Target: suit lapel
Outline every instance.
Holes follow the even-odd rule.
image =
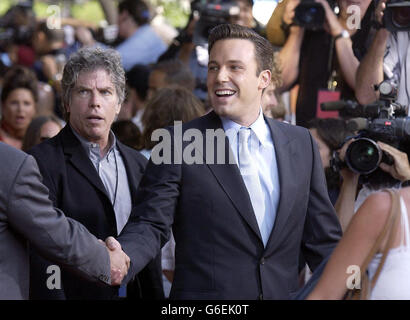
[[[217,164],[217,151],[216,140],[214,144],[214,164],[207,164],[211,171],[234,206],[260,240],[262,244],[262,239],[247,189],[241,175],[237,164],[229,164],[229,154],[232,154],[229,143],[229,139],[225,136],[225,162],[228,164]],[[215,130],[222,129],[223,131],[222,123],[219,117],[213,112],[213,111],[204,118],[208,120],[202,130],[205,136],[205,129],[211,129]],[[204,160],[206,160],[206,149],[205,144],[204,145]],[[205,138],[204,138],[204,143],[207,143]]]
[[[294,181],[295,175],[294,168],[291,166],[292,162],[292,144],[291,142],[285,133],[274,120],[265,118],[270,128],[274,144],[278,169],[280,189],[280,198],[274,225],[267,244],[266,248],[270,248],[273,244],[278,243],[279,234],[283,231],[290,213],[292,202],[293,187],[297,181]]]
[[[72,132],[70,127],[68,124],[62,129],[61,136],[64,153],[68,156],[71,163],[91,184],[105,195],[109,199],[110,199],[104,186],[95,168],[86,153],[79,140],[75,136]]]

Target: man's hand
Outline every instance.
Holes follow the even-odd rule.
[[[126,275],[130,266],[130,258],[123,252],[120,244],[117,240],[112,237],[108,237],[105,241],[110,258],[111,280],[111,285],[120,285],[123,279]]]
[[[406,153],[402,152],[395,148],[387,144],[381,142],[377,142],[381,149],[388,154],[394,159],[394,165],[388,165],[384,163],[380,163],[379,167],[384,171],[388,173],[393,177],[398,180],[402,181],[410,180],[410,167],[407,155]]]
[[[381,24],[383,23],[383,19],[384,11],[386,7],[386,4],[387,0],[380,0],[375,10],[375,17],[376,21],[380,23]]]

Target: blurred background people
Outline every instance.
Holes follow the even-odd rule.
[[[152,66],[148,81],[148,98],[151,98],[157,90],[166,86],[173,85],[179,85],[185,88],[190,91],[193,91],[195,87],[195,81],[194,77],[188,67],[181,62],[180,60],[176,59],[172,59],[159,62]]]
[[[118,10],[119,14],[118,19],[118,35],[124,41],[115,48],[120,53],[124,70],[129,71],[135,64],[142,64],[146,65],[151,63],[155,63],[160,55],[166,50],[166,45],[153,29],[150,25],[150,13],[147,4],[141,0],[124,0],[119,3]]]
[[[282,98],[280,94],[278,94],[278,89],[282,84],[282,80],[281,71],[278,62],[277,54],[275,53],[273,61],[273,67],[271,81],[268,87],[264,89],[261,102],[264,115],[268,117],[276,119],[280,121],[284,121],[287,115],[287,111]]]
[[[355,77],[359,62],[364,57],[371,40],[371,16],[374,6],[373,0],[364,0],[353,4],[360,8],[361,30],[348,25],[349,14],[348,9],[352,2],[345,0],[335,1],[340,11],[337,17],[327,0],[316,0],[323,6],[325,13],[325,24],[318,30],[307,29],[294,23],[295,9],[301,4],[300,0],[286,0],[286,4],[277,7],[279,12],[274,12],[266,29],[274,28],[273,24],[283,21],[281,26],[286,36],[284,44],[273,43],[277,40],[272,32],[268,32],[268,36],[273,44],[282,46],[279,55],[282,70],[283,84],[279,91],[283,92],[292,88],[295,84],[299,84],[296,106],[296,124],[306,126],[309,120],[316,117],[319,102],[323,102],[331,96],[332,100],[347,99],[354,99]],[[282,14],[282,18],[275,18],[275,14]]]
[[[199,117],[205,114],[204,106],[200,100],[189,90],[181,86],[175,85],[171,85],[157,89],[148,102],[142,120],[144,126],[140,146],[140,152],[149,159],[152,148],[159,142],[151,139],[152,132],[157,129],[175,125],[173,121],[181,121],[184,123]]]
[[[138,150],[139,144],[141,137],[141,132],[134,122],[130,120],[118,120],[112,124],[111,128],[118,140],[124,144],[129,147]]]
[[[136,124],[140,131],[144,128],[142,128],[141,118],[144,111],[148,93],[148,80],[150,72],[150,68],[148,66],[140,65],[135,65],[130,71],[126,72],[126,81],[127,93],[126,97],[119,114],[117,120],[132,120]]]
[[[39,116],[34,118],[31,122],[27,129],[24,137],[22,146],[22,150],[26,152],[33,147],[47,139],[51,138],[58,134],[61,129],[62,129],[61,120],[55,116],[51,115],[49,116]]]
[[[24,136],[29,125],[36,113],[36,104],[38,95],[37,88],[37,80],[35,74],[30,70],[24,67],[12,67],[4,77],[4,81],[1,96],[1,105],[2,115],[0,123],[0,141],[4,142],[21,150]]]

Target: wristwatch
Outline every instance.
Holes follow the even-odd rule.
[[[344,29],[343,29],[341,33],[335,36],[334,39],[335,41],[339,39],[340,38],[350,38],[350,35],[348,31]]]

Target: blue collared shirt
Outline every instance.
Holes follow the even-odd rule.
[[[249,146],[253,160],[256,165],[263,193],[264,194],[265,208],[264,218],[268,225],[274,225],[280,197],[280,188],[277,161],[273,140],[270,129],[263,116],[262,110],[259,115],[259,116],[253,124],[249,126],[251,133],[249,140]],[[231,149],[235,160],[237,164],[239,163],[238,158],[239,150],[238,135],[241,125],[227,118],[221,117],[223,127],[228,138]]]
[[[159,57],[167,48],[166,44],[162,40],[155,32],[153,28],[148,24],[146,24],[141,26],[135,31],[133,35],[116,47],[116,49],[120,54],[123,66],[125,71],[129,71],[134,65],[139,64],[147,65],[151,63],[155,63]]]
[[[81,136],[71,127],[74,134],[79,140],[87,155],[97,171],[100,178],[103,183],[113,205],[116,219],[117,228],[117,232],[119,235],[128,220],[132,207],[131,195],[128,180],[126,169],[121,155],[117,147],[115,134],[110,130],[110,138],[111,146],[105,156],[101,158],[99,145],[88,141]]]

